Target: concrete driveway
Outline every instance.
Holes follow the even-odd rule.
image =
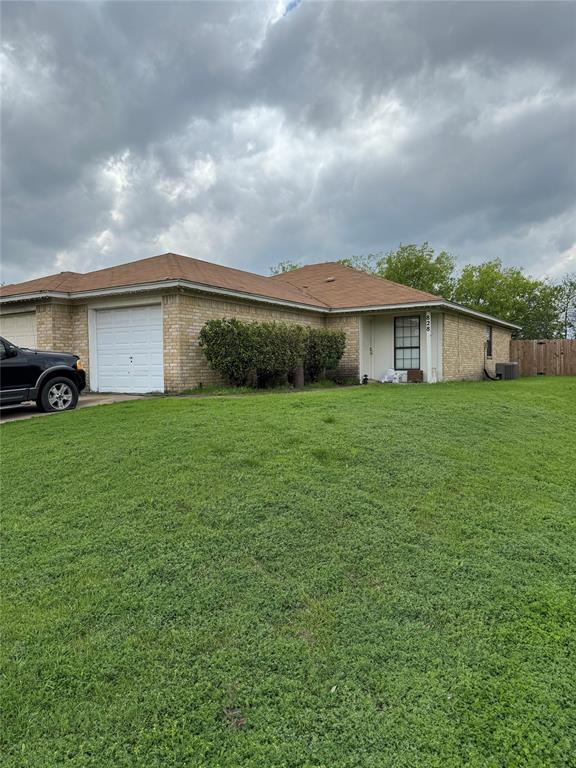
[[[34,402],[29,402],[17,405],[0,407],[0,423],[4,423],[10,421],[26,419],[44,416],[55,416],[59,414],[55,413],[44,413],[38,410]],[[80,396],[77,407],[81,408],[126,401],[143,399],[147,397],[146,395],[112,394],[99,394],[85,394]]]

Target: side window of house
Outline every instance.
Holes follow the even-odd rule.
[[[492,358],[492,353],[493,331],[492,326],[486,326],[486,355],[488,358]]]
[[[416,317],[396,317],[394,321],[395,357],[395,361],[394,366],[396,370],[420,369],[420,319],[417,315]]]

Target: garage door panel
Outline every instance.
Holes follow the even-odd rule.
[[[134,362],[131,370],[132,374],[135,378],[138,377],[152,376],[157,378],[162,376],[162,367],[157,365],[153,365],[143,362],[139,364]]]
[[[150,318],[149,313],[149,308],[143,307],[141,308],[134,308],[130,310],[130,317],[132,324],[137,326],[144,324],[152,325],[155,323],[159,327],[161,324],[160,312],[156,318]]]
[[[100,329],[104,329],[107,327],[114,329],[118,323],[118,316],[117,314],[118,310],[98,310],[98,325]]]
[[[146,306],[96,311],[96,341],[98,390],[103,391],[136,392],[163,391],[163,339],[162,316],[160,304]]]
[[[133,327],[131,330],[131,341],[135,341],[143,344],[158,345],[162,343],[162,330],[154,328]]]
[[[129,374],[121,375],[119,372],[114,375],[99,377],[99,390],[106,392],[112,392],[116,391],[121,392],[131,392],[134,383]]]
[[[119,350],[124,350],[129,351],[133,344],[130,334],[123,333],[115,334],[110,334],[104,333],[98,345],[98,350],[103,354],[114,354]]]
[[[18,313],[3,315],[0,319],[0,335],[16,345],[22,347],[37,348],[37,334],[36,311],[32,312]]]

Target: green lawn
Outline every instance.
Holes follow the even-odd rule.
[[[2,425],[3,573],[2,768],[100,766],[157,768],[323,768],[575,766],[576,648],[576,379],[534,379],[430,386],[375,386],[245,398],[157,399],[99,407]]]

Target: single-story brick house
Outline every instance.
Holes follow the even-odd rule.
[[[267,277],[171,253],[87,273],[65,272],[0,288],[0,335],[21,346],[76,353],[85,362],[91,391],[117,392],[177,391],[220,381],[208,366],[197,340],[201,327],[210,318],[235,317],[244,320],[284,321],[345,330],[347,342],[340,368],[342,375],[380,380],[388,369],[422,369],[425,382],[482,378],[484,367],[493,372],[495,363],[508,361],[511,334],[517,326],[432,295],[335,263],[313,264],[288,273]]]

